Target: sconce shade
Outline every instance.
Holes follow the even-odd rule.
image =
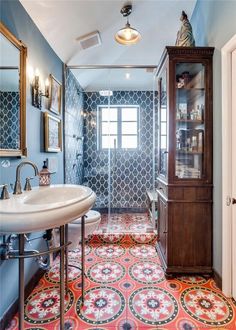
[[[129,45],[136,44],[141,38],[141,34],[135,29],[131,27],[128,20],[128,16],[131,14],[132,10],[132,5],[128,4],[130,5],[126,5],[121,9],[120,13],[124,16],[122,17],[127,17],[127,22],[124,28],[120,29],[115,35],[115,40],[119,43],[123,45]]]
[[[126,26],[118,31],[115,36],[115,40],[119,43],[124,45],[128,45],[135,44],[141,39],[141,36],[139,32],[135,29],[131,27],[129,23],[127,22]]]

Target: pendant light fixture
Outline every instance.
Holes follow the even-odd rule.
[[[136,44],[141,38],[141,34],[135,29],[131,27],[129,22],[128,17],[131,14],[132,10],[132,5],[126,5],[121,9],[120,13],[124,16],[122,17],[127,17],[127,22],[124,28],[120,29],[116,34],[115,36],[115,40],[119,43],[123,45],[129,45]]]

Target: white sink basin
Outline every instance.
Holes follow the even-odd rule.
[[[9,200],[0,200],[0,234],[22,233],[26,233],[35,231],[39,231],[47,229],[55,228],[70,222],[84,215],[94,204],[96,197],[95,193],[88,187],[76,185],[68,185],[53,185],[46,187],[41,187],[33,188],[32,191],[24,192],[20,195],[11,195]]]

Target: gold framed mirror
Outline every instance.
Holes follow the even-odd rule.
[[[0,22],[0,47],[1,51],[0,64],[0,157],[16,157],[27,156],[26,139],[26,65],[27,47],[19,40]]]

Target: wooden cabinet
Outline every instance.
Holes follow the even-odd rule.
[[[161,260],[166,274],[183,273],[195,273],[210,274],[212,270],[212,60],[214,49],[210,47],[166,47],[157,70],[156,83],[159,97],[158,112],[158,171],[157,184],[159,219],[158,226],[159,239],[158,248]]]

